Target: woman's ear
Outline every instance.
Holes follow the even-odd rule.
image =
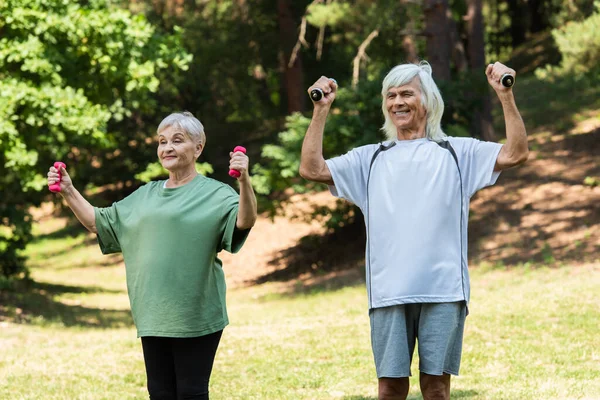
[[[201,143],[197,143],[196,145],[195,154],[196,160],[200,156],[203,150],[203,144]]]

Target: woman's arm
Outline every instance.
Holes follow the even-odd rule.
[[[74,187],[71,179],[65,168],[61,167],[60,193],[77,218],[87,230],[93,233],[97,233],[94,208]],[[57,169],[51,166],[47,175],[48,179],[48,186],[59,182],[59,175]]]
[[[257,218],[257,202],[248,171],[249,161],[248,157],[243,152],[237,152],[233,153],[230,153],[230,168],[237,170],[241,173],[238,179],[240,186],[240,196],[238,214],[236,223],[236,227],[241,230],[249,229],[253,227]]]

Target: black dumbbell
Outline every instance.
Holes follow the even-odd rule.
[[[502,75],[501,79],[501,83],[503,86],[508,88],[513,86],[515,80],[513,75],[507,73],[507,74]]]
[[[312,101],[317,102],[321,100],[324,95],[323,91],[319,88],[315,88],[310,91],[310,96],[312,100]],[[329,79],[334,82],[337,86],[337,82],[335,79],[331,78]]]

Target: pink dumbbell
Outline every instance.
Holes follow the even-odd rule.
[[[60,170],[62,166],[62,168],[66,168],[66,164],[58,161],[54,163],[54,167],[58,170],[58,182],[53,184],[49,186],[49,190],[54,193],[59,192],[61,191],[60,184],[62,177]]]
[[[238,178],[241,174],[238,170],[232,169],[229,170],[229,175],[234,178]],[[246,154],[246,148],[245,148],[241,146],[236,146],[233,151],[234,153],[239,151],[245,154]]]

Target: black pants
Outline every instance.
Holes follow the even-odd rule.
[[[209,400],[209,380],[217,348],[223,331],[199,337],[189,338],[141,337],[146,369],[148,390],[151,400]]]

